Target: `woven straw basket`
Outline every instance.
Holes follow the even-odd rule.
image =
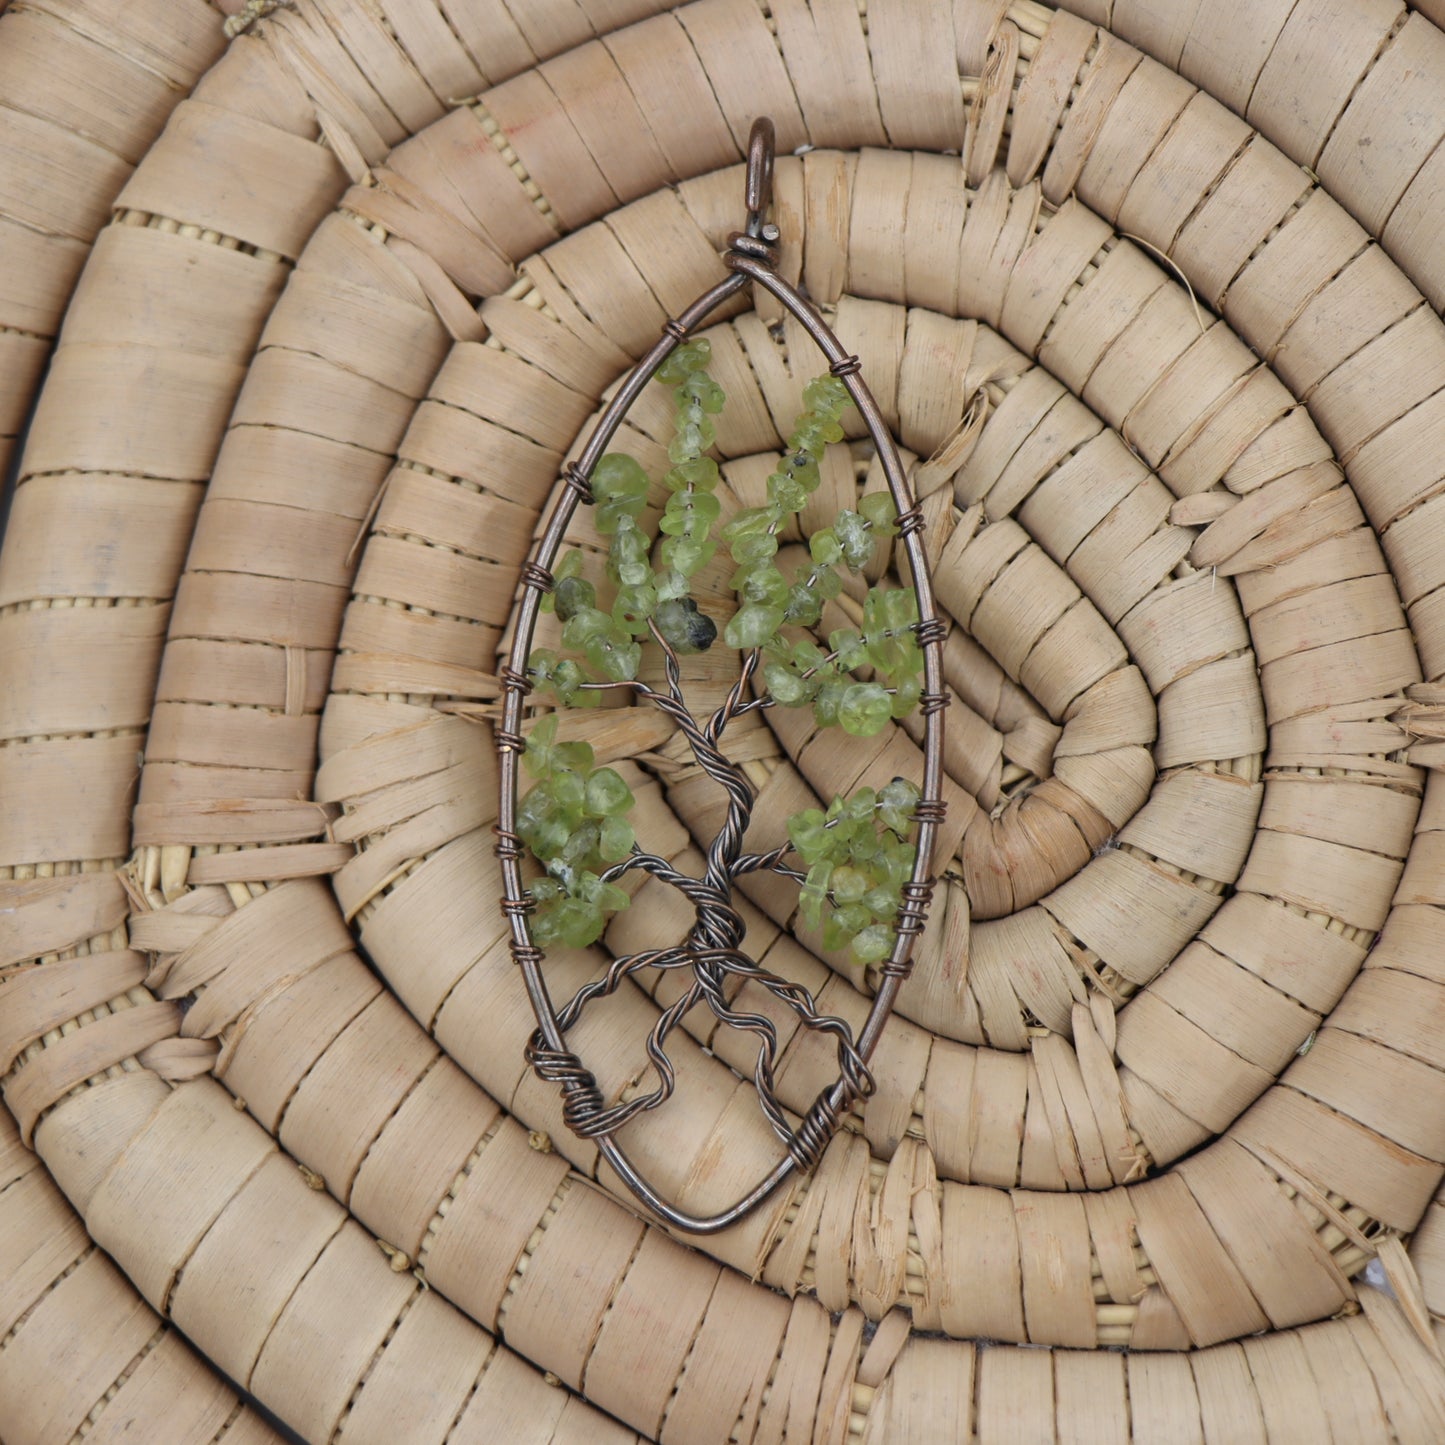
[[[1445,4],[1432,0],[704,0],[236,0],[16,0],[0,19],[0,457],[29,424],[0,564],[0,1434],[8,1445],[252,1445],[290,1430],[305,1441],[844,1445],[844,1441],[1212,1445],[1445,1440],[1445,791],[1445,324]],[[499,914],[493,720],[519,573],[575,436],[664,322],[722,274],[717,252],[740,220],[742,151],[756,115],[776,121],[782,261],[859,356],[922,494],[937,592],[947,617],[949,822],[919,962],[873,1059],[878,1088],[809,1173],[728,1232],[692,1241],[642,1217],[521,1054],[533,1022]],[[680,1091],[628,1145],[685,1208],[721,1207],[777,1156],[737,1037],[699,1021],[675,1045]],[[755,496],[814,363],[766,296],[711,326],[727,484]],[[598,756],[631,771],[648,846],[691,866],[719,823],[718,793],[642,709],[587,715]],[[906,731],[825,747],[787,713],[738,734],[764,817],[776,819],[919,751]],[[856,1024],[872,983],[796,941],[782,891],[751,890],[749,951]],[[629,983],[582,1042],[609,1099],[639,1086],[638,1043],[668,1000]],[[777,1093],[801,1113],[830,1071],[815,1037],[785,1037]],[[650,884],[603,940],[625,953],[686,918]],[[834,509],[879,482],[859,441],[830,451],[823,494]],[[657,453],[659,414],[639,406],[625,430],[639,456]],[[606,964],[602,947],[548,963],[574,987]]]

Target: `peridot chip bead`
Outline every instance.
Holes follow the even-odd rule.
[[[680,344],[662,363],[656,373],[657,379],[668,384],[675,384],[686,381],[693,373],[705,369],[711,358],[710,342],[704,338],[697,338]]]
[[[842,378],[826,373],[816,377],[805,386],[802,397],[805,408],[837,420],[852,402]]]
[[[782,607],[763,603],[744,605],[730,620],[725,631],[725,640],[729,646],[744,651],[762,647],[771,640],[783,623],[784,611]]]
[[[893,536],[897,529],[895,524],[898,513],[891,494],[886,491],[867,494],[860,499],[858,511],[871,526],[885,536]]]
[[[717,637],[717,627],[711,618],[700,612],[691,597],[668,598],[659,603],[654,620],[664,639],[677,653],[685,655],[701,653],[709,649]]]
[[[862,929],[851,941],[851,950],[860,963],[867,965],[880,962],[892,952],[894,937],[894,930],[885,923],[876,923]]]
[[[635,801],[631,791],[624,779],[611,767],[603,767],[594,770],[587,779],[585,787],[586,806],[589,814],[599,818],[627,812],[633,807]]]
[[[891,701],[887,692],[879,683],[853,683],[845,689],[838,705],[838,720],[843,729],[851,735],[865,737],[876,735],[892,717]]]

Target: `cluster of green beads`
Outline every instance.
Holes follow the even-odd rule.
[[[716,624],[698,609],[690,594],[692,578],[713,559],[718,546],[711,536],[722,512],[716,491],[720,475],[716,462],[705,454],[716,438],[713,417],[722,411],[726,399],[724,391],[706,370],[711,354],[709,341],[699,338],[679,346],[660,367],[656,376],[663,384],[673,386],[675,403],[674,436],[668,448],[670,466],[663,479],[668,496],[658,528],[663,536],[658,552],[662,570],[655,582],[656,607],[651,619],[661,635],[680,655],[706,651],[717,637]]]
[[[723,633],[728,644],[742,650],[775,647],[783,625],[811,626],[819,620],[823,602],[838,593],[841,583],[831,568],[807,576],[800,574],[789,583],[775,563],[779,534],[791,516],[800,513],[821,482],[820,461],[827,444],[844,436],[839,419],[851,400],[839,379],[826,375],[812,380],[804,390],[804,410],[793,427],[781,464],[767,479],[767,504],[739,512],[722,530],[722,539],[728,544],[735,569],[729,581],[741,604]]]
[[[563,646],[583,656],[595,679],[616,682],[636,679],[641,659],[640,639],[654,626],[677,653],[704,652],[716,638],[716,626],[689,597],[691,579],[717,552],[711,533],[721,514],[717,462],[704,454],[715,443],[715,416],[724,408],[725,392],[707,373],[711,343],[700,338],[678,346],[658,369],[657,380],[673,388],[675,400],[674,435],[668,450],[670,466],[662,481],[669,495],[658,527],[664,538],[658,551],[662,572],[653,572],[652,541],[637,520],[647,507],[649,484],[645,471],[632,456],[610,452],[599,459],[591,475],[597,531],[610,540],[606,567],[616,592],[610,611],[599,606],[595,588],[581,576],[582,556],[575,550],[565,555],[554,572],[555,588],[543,606],[554,608],[563,626]],[[528,669],[535,686],[565,705],[593,699],[582,689],[588,679],[579,665],[544,648],[532,652]]]
[[[647,503],[648,477],[635,459],[620,453],[602,456],[591,477],[600,534],[611,537],[607,571],[617,590],[611,615],[618,647],[626,652],[653,625],[678,653],[704,651],[716,637],[716,626],[697,609],[690,596],[691,578],[709,562],[717,549],[710,536],[722,510],[716,491],[720,475],[715,461],[704,454],[715,442],[715,417],[723,408],[726,394],[707,372],[711,343],[701,338],[678,346],[657,370],[657,381],[674,388],[674,435],[668,449],[670,466],[662,480],[668,496],[658,528],[663,537],[657,556],[663,570],[653,573],[650,539],[635,521]],[[625,677],[636,677],[635,663]]]
[[[920,793],[912,783],[898,777],[878,791],[863,787],[847,798],[835,797],[827,810],[807,809],[793,816],[787,824],[790,844],[808,870],[799,898],[800,916],[815,929],[822,922],[824,947],[833,951],[848,945],[860,964],[880,963],[893,949],[895,919],[901,905],[902,888],[912,874],[916,848],[907,839]]]
[[[532,937],[540,944],[557,942],[583,948],[600,938],[608,915],[628,905],[628,894],[599,876],[611,865],[628,856],[635,843],[634,831],[626,816],[636,802],[625,780],[611,767],[595,767],[593,749],[585,742],[557,742],[558,716],[554,713],[538,722],[528,739],[523,765],[536,781],[518,807],[515,832],[546,869],[546,876],[535,881],[528,890],[537,907],[531,925]]]
[[[864,602],[863,629],[839,628],[829,634],[827,652],[811,639],[774,642],[768,649],[770,660],[764,667],[764,677],[774,701],[785,706],[812,706],[818,726],[838,725],[852,735],[866,737],[878,733],[889,720],[908,716],[921,698],[923,657],[914,632],[918,619],[916,599],[911,589],[887,589],[871,587]],[[873,669],[873,680],[859,682],[852,673],[865,666]]]
[[[922,653],[911,630],[918,620],[912,589],[871,589],[865,602],[864,630],[841,629],[830,635],[827,652],[808,639],[788,642],[782,629],[817,625],[825,602],[841,592],[840,565],[856,573],[869,564],[878,538],[896,533],[896,509],[888,493],[871,494],[809,538],[809,562],[789,580],[775,563],[780,533],[820,486],[820,460],[827,445],[842,438],[841,416],[851,402],[842,380],[827,373],[809,382],[781,464],[767,480],[767,504],[738,512],[720,531],[735,567],[729,581],[740,603],[723,636],[730,647],[765,652],[764,678],[775,701],[784,706],[812,706],[820,726],[838,725],[856,736],[870,736],[913,709],[921,692]],[[679,346],[658,369],[657,379],[674,390],[675,417],[658,556],[662,571],[652,570],[650,539],[637,522],[647,504],[648,478],[637,460],[621,453],[603,455],[592,474],[598,533],[611,538],[606,570],[617,591],[610,611],[599,606],[595,588],[581,576],[581,553],[568,552],[555,571],[556,589],[547,601],[563,623],[563,646],[583,657],[593,679],[617,682],[637,677],[642,637],[653,626],[679,654],[705,651],[716,638],[716,628],[690,597],[691,580],[717,553],[713,533],[721,514],[717,463],[707,455],[726,396],[707,371],[710,343],[698,338]],[[533,683],[564,705],[591,701],[581,663],[539,648],[528,659]],[[862,682],[851,675],[862,665],[872,668],[874,679]]]
[[[767,481],[767,504],[739,512],[719,533],[718,465],[709,455],[725,393],[709,374],[710,344],[699,338],[678,346],[657,370],[657,381],[672,388],[675,414],[655,571],[651,538],[638,523],[648,504],[649,478],[635,458],[615,452],[602,456],[591,473],[597,531],[610,540],[605,570],[615,592],[611,608],[602,607],[574,549],[554,568],[554,589],[542,606],[556,610],[566,654],[534,648],[527,669],[535,688],[565,707],[599,702],[589,683],[631,681],[639,674],[642,640],[653,627],[678,654],[705,652],[718,631],[690,596],[692,580],[716,555],[719,535],[734,563],[730,583],[739,605],[724,634],[729,647],[764,653],[763,677],[774,704],[812,707],[817,722],[865,738],[912,710],[920,698],[923,657],[916,638],[917,606],[913,589],[870,588],[864,601],[862,627],[834,629],[823,648],[811,636],[789,641],[782,630],[817,626],[825,603],[842,592],[842,567],[857,574],[870,564],[878,539],[896,534],[897,511],[888,493],[871,494],[808,538],[809,560],[788,578],[776,564],[780,535],[820,486],[822,453],[844,435],[840,419],[852,401],[842,380],[828,373],[809,382],[782,460]],[[518,834],[548,871],[530,890],[538,906],[532,932],[539,942],[591,943],[600,935],[608,913],[626,905],[626,894],[599,877],[634,846],[625,814],[634,803],[625,781],[611,769],[596,769],[586,744],[556,744],[556,716],[538,725],[527,748],[527,768],[538,780],[519,807]],[[888,956],[902,887],[911,872],[914,849],[906,840],[918,790],[900,779],[876,794],[870,788],[789,820],[790,840],[809,871],[800,901],[804,918],[823,925],[826,948],[849,946],[863,964]]]
[[[724,633],[726,642],[741,649],[760,648],[767,655],[763,677],[774,701],[783,706],[812,706],[819,726],[838,725],[855,736],[874,736],[891,719],[909,714],[921,695],[922,653],[912,629],[919,619],[912,589],[870,589],[865,604],[864,630],[840,629],[831,634],[826,652],[810,639],[788,642],[781,633],[785,626],[813,627],[820,619],[824,602],[841,592],[840,564],[856,574],[869,564],[878,538],[895,535],[897,511],[888,493],[871,494],[809,538],[809,563],[788,581],[774,562],[779,534],[791,515],[801,512],[820,483],[819,461],[826,445],[843,437],[840,419],[851,401],[840,378],[825,374],[810,382],[804,392],[805,409],[794,427],[783,462],[768,479],[768,504],[741,512],[721,531],[737,567],[730,580],[741,604]],[[851,674],[862,665],[873,668],[873,681],[857,681]]]

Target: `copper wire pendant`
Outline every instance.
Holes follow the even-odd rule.
[[[860,374],[860,360],[847,352],[812,303],[777,272],[778,227],[769,221],[774,157],[774,125],[762,117],[752,127],[746,173],[746,226],[732,235],[722,259],[729,273],[662,328],[662,335],[624,380],[594,425],[575,462],[564,469],[561,489],[534,557],[523,569],[515,635],[503,678],[503,719],[495,737],[500,756],[498,845],[512,953],[523,974],[538,1025],[526,1053],[538,1075],[561,1086],[566,1125],[589,1139],[640,1201],[668,1224],[690,1233],[713,1233],[736,1224],[795,1172],[814,1168],[849,1107],[874,1089],[867,1065],[910,967],[915,938],[922,931],[933,887],[932,854],[945,807],[940,795],[944,705],[940,650],[945,629],[935,610],[921,532],[923,522],[886,422]],[[666,359],[723,303],[752,281],[771,293],[804,328],[843,384],[866,425],[891,491],[917,605],[916,637],[923,653],[924,755],[913,870],[902,889],[891,954],[880,965],[880,983],[858,1036],[843,1019],[820,1014],[806,988],[763,970],[740,950],[745,926],[732,903],[732,884],[745,873],[770,869],[797,878],[782,862],[786,847],[755,855],[741,851],[754,800],[751,784],[719,747],[726,723],[763,704],[749,695],[760,660],[756,648],[744,656],[737,681],[708,723],[698,724],[683,701],[678,656],[654,627],[652,636],[662,651],[668,691],[632,684],[641,697],[667,714],[687,740],[697,762],[728,794],[727,820],[709,849],[705,875],[693,878],[639,848],[609,871],[608,882],[639,868],[684,893],[695,909],[696,921],[681,944],[616,958],[603,975],[559,1007],[547,986],[544,952],[531,939],[527,918],[532,906],[520,869],[524,851],[517,833],[518,769],[525,699],[532,686],[526,670],[540,603],[553,584],[551,569],[577,506],[592,502],[590,475],[627,412]],[[728,1208],[707,1216],[690,1215],[662,1197],[631,1161],[616,1135],[632,1118],[666,1103],[675,1079],[663,1044],[688,1010],[705,1002],[723,1025],[756,1035],[759,1055],[753,1074],[761,1107],[783,1146],[782,1156],[767,1175]],[[566,1035],[588,1003],[614,992],[631,974],[647,968],[684,970],[690,979],[677,1001],[664,1010],[644,1045],[658,1085],[636,1098],[608,1105],[591,1071],[567,1045]],[[758,985],[787,1007],[803,1027],[826,1034],[836,1043],[839,1072],[795,1125],[772,1088],[778,1039],[767,1016],[732,1009],[727,998],[733,979]]]

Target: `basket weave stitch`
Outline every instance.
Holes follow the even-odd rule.
[[[168,1439],[246,1444],[277,1438],[236,1385],[308,1441],[1016,1442],[1423,1442],[1445,1440],[1445,795],[1433,780],[1445,760],[1445,5],[1384,0],[1076,0],[1057,11],[1031,0],[695,0],[306,0],[213,7],[200,0],[23,0],[0,15],[0,459],[32,416],[0,563],[0,1256],[0,1434],[9,1445]],[[643,1220],[522,1057],[533,1022],[496,907],[494,715],[518,576],[575,437],[665,322],[721,273],[716,254],[739,219],[742,150],[755,115],[774,117],[783,262],[859,356],[924,498],[936,591],[949,618],[946,866],[913,976],[873,1061],[879,1089],[806,1176],[737,1228],[690,1242]],[[747,1045],[699,1020],[673,1044],[678,1096],[627,1130],[628,1151],[687,1210],[717,1209],[777,1157],[753,1095]],[[725,482],[743,503],[758,496],[815,360],[766,296],[711,325]],[[583,720],[599,757],[629,771],[647,846],[693,869],[719,818],[719,794],[641,710],[605,709]],[[764,828],[818,797],[918,767],[907,730],[841,749],[783,710],[740,732]],[[748,952],[857,1025],[872,984],[794,936],[786,892],[750,886]],[[607,1099],[639,1086],[638,1043],[670,1000],[666,977],[651,996],[630,985],[575,1033]],[[559,996],[687,919],[654,883],[591,951],[549,960]],[[778,1098],[801,1113],[834,1067],[826,1044],[779,1023]],[[863,444],[831,449],[819,505],[831,511],[882,482]],[[667,418],[644,402],[623,428],[630,451],[654,461]]]

